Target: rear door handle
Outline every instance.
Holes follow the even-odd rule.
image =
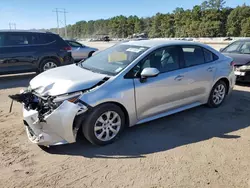
[[[209,72],[212,72],[214,69],[214,67],[210,67],[206,70]]]
[[[179,81],[180,81],[185,77],[182,75],[178,75],[177,78],[176,76],[174,80]]]

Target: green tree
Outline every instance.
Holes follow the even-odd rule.
[[[241,27],[241,36],[248,37],[250,37],[250,17],[248,18],[244,18],[246,19],[242,20]]]
[[[244,23],[246,24],[248,23],[243,21],[244,20],[250,17],[250,6],[239,6],[232,10],[228,17],[227,22],[227,31],[229,34],[229,35],[237,37],[241,35],[242,33],[241,31],[242,27],[244,27]],[[242,26],[242,21],[243,23],[243,25]]]
[[[98,34],[108,34],[112,37],[120,37],[124,38],[130,36],[135,33],[139,33],[143,32],[147,34],[151,37],[221,37],[229,35],[232,36],[249,36],[250,6],[244,4],[233,9],[228,7],[224,8],[225,4],[225,0],[207,0],[200,5],[196,5],[190,10],[177,7],[172,13],[158,13],[151,17],[141,18],[132,15],[128,17],[122,15],[113,17],[109,19],[104,19],[85,21],[80,21],[72,25],[67,25],[68,33],[68,37],[73,38],[78,38],[93,37]],[[64,37],[64,28],[59,28],[60,35]],[[51,28],[50,31],[57,32],[57,28]]]
[[[208,4],[209,6],[209,8],[219,10],[223,9],[224,6],[226,2],[224,1],[226,0],[209,0]]]

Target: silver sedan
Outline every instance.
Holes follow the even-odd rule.
[[[88,46],[86,46],[78,42],[70,40],[64,40],[71,46],[72,50],[72,57],[73,57],[75,61],[80,61],[84,59],[86,59],[90,57],[91,57],[94,52],[98,51],[98,49],[97,48],[93,48]]]
[[[201,105],[206,104],[213,108],[219,107],[235,85],[235,78],[232,58],[225,56],[207,45],[185,41],[174,41],[142,40],[122,43],[100,52],[83,62],[50,70],[40,74],[31,80],[29,88],[19,96],[13,97],[24,104],[23,112],[28,136],[33,143],[47,146],[56,144],[71,143],[76,141],[77,130],[83,131],[84,136],[92,143],[98,145],[105,145],[111,143],[118,137],[125,127],[143,123]]]

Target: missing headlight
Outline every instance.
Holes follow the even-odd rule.
[[[55,103],[61,103],[66,100],[68,100],[70,102],[75,102],[82,94],[82,92],[76,92],[74,93],[61,95],[54,98],[53,101]]]

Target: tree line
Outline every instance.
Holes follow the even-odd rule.
[[[122,15],[113,17],[109,19],[104,19],[85,21],[80,21],[72,25],[67,25],[68,35],[69,38],[88,38],[95,37],[99,35],[109,35],[110,37],[125,38],[135,33],[145,33],[150,37],[154,38],[159,37],[175,37],[179,38],[184,37],[223,37],[227,36],[236,37],[250,37],[250,6],[244,4],[235,8],[225,7],[225,0],[210,0],[204,1],[201,5],[197,5],[190,9],[177,8],[171,13],[158,13],[151,17],[144,17],[140,18],[137,16],[131,16],[127,17]],[[64,28],[60,28],[60,33],[64,38]],[[53,28],[50,31],[57,33],[57,28]]]

